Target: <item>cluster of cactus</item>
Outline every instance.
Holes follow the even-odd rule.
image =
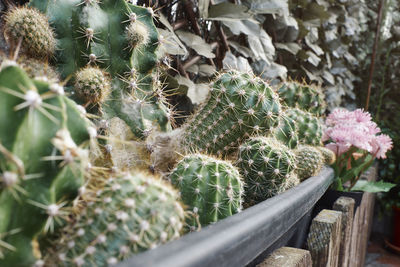
[[[184,210],[178,199],[178,192],[163,181],[146,173],[137,172],[132,174],[128,173],[107,179],[104,188],[95,192],[96,196],[86,203],[85,207],[73,218],[73,222],[65,226],[61,231],[62,235],[55,242],[53,251],[49,253],[45,261],[49,266],[96,266],[113,265],[135,253],[154,248],[171,240],[177,239],[180,235],[184,224]]]
[[[0,261],[1,266],[19,266],[27,265],[35,260],[35,243],[41,234],[51,231],[67,214],[64,208],[77,194],[84,181],[85,170],[89,162],[87,149],[93,128],[75,103],[64,95],[63,87],[59,84],[46,82],[39,80],[31,80],[23,70],[13,64],[4,67],[0,73],[0,207],[1,218],[0,223],[0,233],[17,231],[12,235],[7,236],[3,241],[7,243],[10,249]]]
[[[97,108],[101,107],[102,113],[107,120],[117,116],[125,121],[138,139],[143,139],[153,126],[161,130],[168,130],[170,126],[169,120],[170,114],[158,77],[158,72],[156,68],[157,56],[155,52],[159,44],[158,33],[153,22],[153,10],[133,5],[124,0],[83,1],[79,0],[68,1],[58,0],[32,0],[29,4],[32,8],[24,8],[31,13],[39,13],[38,10],[46,14],[57,39],[57,50],[55,54],[55,62],[63,78],[73,75],[76,99],[85,105],[91,104]],[[40,36],[33,35],[28,41],[35,40]],[[38,32],[31,29],[33,33]]]
[[[241,211],[242,207],[242,200],[244,192],[243,183],[242,179],[237,168],[227,161],[219,160],[209,156],[198,154],[189,154],[180,161],[170,175],[171,182],[179,189],[183,202],[190,207],[190,209],[194,214],[188,223],[193,229],[212,223]]]
[[[31,0],[28,7],[14,7],[5,16],[4,34],[11,48],[21,52],[14,62],[3,58],[0,67],[0,216],[5,219],[0,220],[0,265],[15,266],[49,265],[53,266],[97,266],[112,265],[135,253],[150,249],[179,237],[187,224],[191,230],[199,229],[241,211],[242,207],[257,203],[291,188],[319,171],[324,163],[330,164],[335,160],[332,152],[321,147],[322,125],[318,118],[326,108],[319,88],[293,82],[286,82],[276,91],[265,82],[252,74],[232,70],[219,74],[212,84],[208,98],[182,127],[169,132],[171,113],[168,109],[160,81],[156,50],[159,44],[159,37],[153,21],[153,9],[135,6],[124,0]],[[89,159],[89,148],[92,155],[98,138],[107,139],[108,144],[103,146],[103,158]],[[168,173],[168,179],[176,189],[152,175],[139,169],[147,168],[154,172]],[[96,113],[97,129],[89,120],[85,109],[66,96],[68,96]],[[190,210],[188,217],[178,199]],[[64,79],[66,89],[57,82]],[[52,236],[45,234],[51,230],[55,232]],[[119,169],[130,169],[126,173]]]

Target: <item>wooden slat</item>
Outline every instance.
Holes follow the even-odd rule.
[[[276,250],[263,262],[257,265],[257,267],[283,267],[281,266],[288,267],[308,267],[312,265],[311,256],[310,252],[306,250],[288,247],[283,247]]]
[[[341,229],[341,238],[339,256],[339,266],[344,267],[349,267],[350,253],[351,238],[354,212],[355,201],[353,198],[345,197],[339,197],[335,202],[333,206],[333,210],[342,212]]]
[[[341,220],[342,214],[340,211],[336,211],[328,210],[324,209],[313,219],[307,241],[307,247],[311,254],[313,265],[311,266],[318,267],[337,267],[338,265],[339,253],[341,237]]]

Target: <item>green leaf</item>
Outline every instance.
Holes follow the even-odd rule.
[[[396,185],[394,184],[381,181],[377,182],[371,182],[363,180],[359,180],[351,190],[352,191],[361,191],[373,193],[382,192],[387,192]]]

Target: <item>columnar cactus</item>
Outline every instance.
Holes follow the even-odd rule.
[[[83,148],[89,144],[90,134],[94,130],[75,103],[64,96],[63,86],[55,83],[48,83],[41,80],[31,80],[24,71],[15,66],[4,66],[0,74],[0,223],[0,236],[11,232],[0,239],[7,245],[0,262],[0,266],[31,266],[38,256],[37,239],[41,234],[52,230],[67,214],[64,209],[70,199],[76,196],[78,188],[82,185],[85,171],[88,164],[88,151]]]
[[[165,98],[162,93],[162,89],[158,83],[158,75],[156,70],[157,56],[155,52],[159,43],[157,30],[153,22],[153,10],[133,5],[124,0],[71,0],[67,1],[61,0],[31,0],[30,5],[40,10],[49,17],[50,25],[54,27],[58,42],[58,47],[55,60],[64,78],[77,73],[81,69],[87,66],[97,67],[107,70],[112,79],[112,93],[102,107],[105,116],[109,119],[116,117],[123,119],[130,127],[133,133],[139,138],[144,138],[147,132],[155,125],[161,130],[168,130],[170,126],[168,119],[170,115],[169,111],[165,105]],[[80,99],[86,103],[88,99]]]
[[[295,169],[295,157],[291,150],[286,146],[273,138],[259,137],[253,137],[242,144],[239,149],[237,164],[245,180],[246,186],[246,196],[248,201],[257,203],[282,192],[285,191],[286,181]]]
[[[281,110],[278,95],[265,82],[251,74],[231,71],[221,75],[214,81],[208,101],[201,108],[188,122],[185,126],[185,130],[183,136],[183,147],[187,150],[197,150],[213,154],[226,154],[236,148],[241,141],[251,136],[257,135],[261,133],[267,133],[273,127],[277,125]]]
[[[190,207],[195,216],[190,219],[189,223],[192,228],[198,227],[199,225],[204,226],[232,215],[240,211],[242,207],[243,183],[237,168],[227,161],[219,160],[209,156],[198,154],[192,154],[186,156],[180,161],[172,172],[170,178],[173,184],[179,189],[183,202]]]
[[[279,95],[282,100],[284,104],[290,107],[297,108],[307,111],[316,115],[316,116],[320,116],[324,114],[326,107],[325,97],[320,87],[314,85],[296,82],[294,81],[284,81],[280,86],[278,90]]]
[[[284,112],[284,116],[289,120],[291,120],[297,125],[298,135],[298,139],[300,144],[304,144],[317,146],[322,144],[322,140],[323,128],[322,124],[319,119],[312,114],[295,108],[290,108],[292,109],[288,109]]]
[[[300,146],[295,150],[296,158],[296,164],[297,162],[296,172],[300,180],[302,181],[308,178],[317,174],[321,169],[324,163],[324,159],[320,151],[316,147],[310,146]]]
[[[126,258],[148,249],[154,248],[171,240],[179,238],[183,226],[185,214],[181,204],[178,200],[178,193],[171,186],[159,179],[149,174],[139,172],[132,174],[119,174],[115,177],[107,180],[106,186],[101,190],[97,192],[97,196],[92,202],[88,202],[86,207],[74,218],[73,223],[65,226],[62,232],[62,236],[55,242],[55,251],[49,251],[47,263],[50,266],[103,266],[113,265]]]

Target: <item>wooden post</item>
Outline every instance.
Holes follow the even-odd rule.
[[[342,212],[329,210],[324,209],[313,219],[307,241],[307,247],[311,254],[312,260],[312,266],[317,267],[337,267],[338,263],[339,253],[341,237],[341,222]]]
[[[283,247],[276,250],[263,262],[257,265],[257,267],[283,267],[281,266],[288,267],[308,267],[312,265],[311,256],[310,252],[306,250],[288,247]]]
[[[339,197],[335,202],[333,206],[333,210],[342,212],[341,229],[341,237],[339,257],[339,266],[344,267],[349,267],[350,252],[351,236],[352,232],[352,228],[354,213],[355,200],[353,198],[345,197]]]
[[[351,241],[350,257],[350,261],[349,266],[353,267],[363,267],[365,262],[366,251],[372,224],[372,219],[374,207],[375,199],[375,193],[364,193],[361,202],[360,206],[356,209],[356,213],[353,222],[353,227]],[[371,167],[368,172],[363,175],[365,180],[372,181],[376,181],[377,171],[377,165]]]

